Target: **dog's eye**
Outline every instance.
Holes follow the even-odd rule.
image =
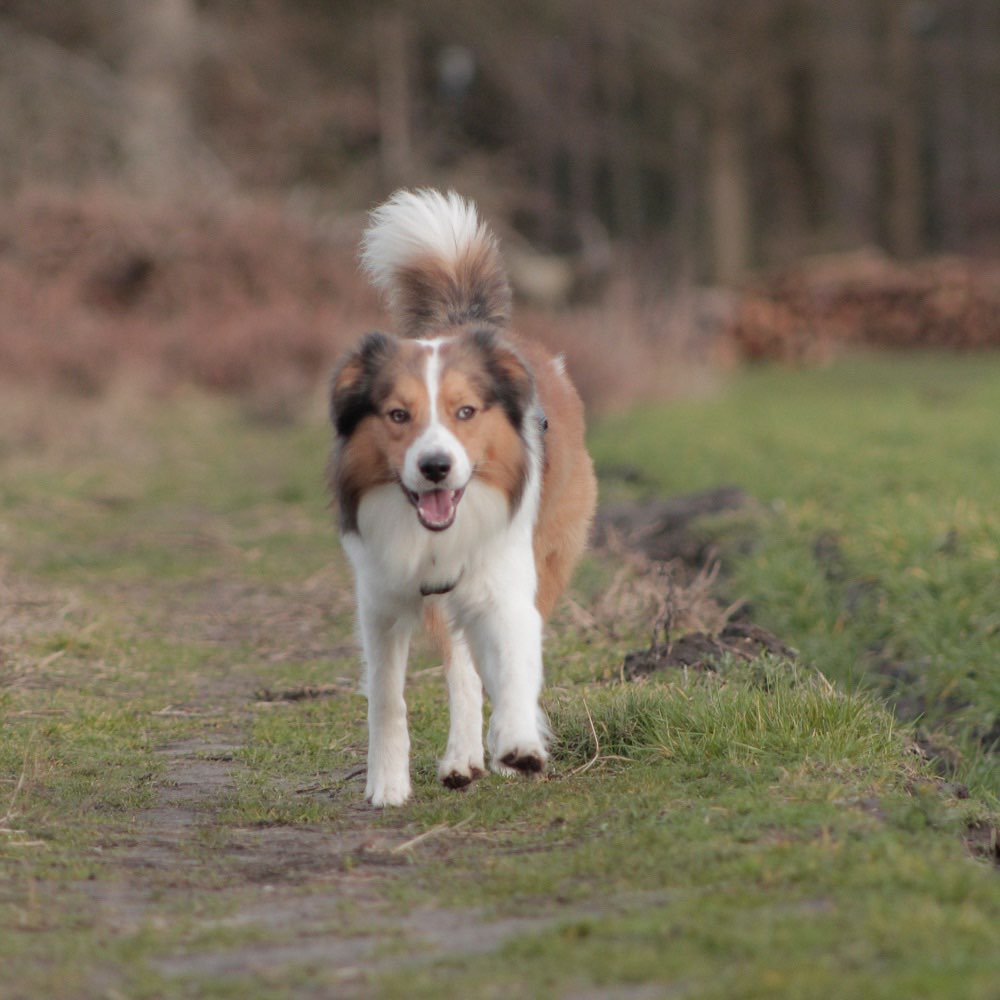
[[[466,421],[470,419],[476,414],[476,408],[470,405],[465,405],[458,409],[456,413],[457,420]]]
[[[389,411],[387,415],[389,420],[396,424],[404,424],[410,420],[410,413],[406,410],[401,408],[397,408]]]

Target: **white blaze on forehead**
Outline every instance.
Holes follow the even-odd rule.
[[[448,340],[417,341],[428,350],[424,379],[429,405],[427,424],[408,449],[404,460],[403,475],[404,485],[413,492],[420,493],[432,488],[461,489],[465,487],[472,473],[471,463],[465,450],[461,443],[442,421],[440,394],[442,367],[441,348]],[[426,480],[419,468],[420,462],[428,456],[441,453],[451,458],[451,471],[442,483],[432,484]]]
[[[428,342],[421,342],[427,344],[430,350],[425,372],[425,378],[429,401],[429,424],[433,424],[439,420],[438,416],[441,363],[440,352],[441,341],[432,341]]]

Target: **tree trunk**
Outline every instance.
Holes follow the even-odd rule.
[[[903,258],[913,258],[922,251],[925,226],[920,97],[917,58],[917,41],[907,19],[909,3],[891,0],[888,29],[888,59],[890,112],[889,131],[889,159],[890,187],[887,219],[890,247],[894,254]]]
[[[197,37],[197,14],[193,0],[144,0],[140,3],[126,5],[129,36],[129,56],[126,68],[126,76],[133,102],[133,112],[127,116],[123,139],[126,175],[131,186],[144,196],[170,198],[190,189],[192,166],[196,158],[188,116],[188,85]]]
[[[735,101],[716,99],[709,113],[707,144],[707,190],[713,277],[719,283],[730,283],[742,277],[751,262],[751,217],[748,168],[742,122]]]
[[[676,202],[675,228],[680,254],[681,274],[677,275],[678,285],[686,288],[694,285],[705,264],[703,228],[700,223],[703,201],[704,160],[699,154],[704,144],[704,133],[697,107],[692,100],[685,98],[678,102],[674,110],[675,150],[671,165],[675,164]]]
[[[410,72],[410,31],[406,15],[400,10],[394,10],[375,20],[375,47],[377,66],[381,169],[384,182],[391,187],[404,186],[412,177],[413,157],[411,125],[412,103]]]
[[[613,225],[618,234],[627,239],[635,239],[642,231],[642,194],[640,164],[637,153],[639,138],[630,114],[635,84],[635,71],[630,49],[629,39],[621,9],[618,4],[610,4],[602,13],[600,24],[603,35],[600,58],[600,73],[605,105],[603,127],[606,160],[610,171]]]

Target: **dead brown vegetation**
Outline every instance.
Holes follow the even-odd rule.
[[[139,200],[107,191],[76,195],[37,191],[20,196],[0,210],[0,380],[98,396],[124,376],[140,370],[146,382],[165,390],[182,383],[243,396],[261,415],[283,417],[326,378],[336,356],[367,329],[387,326],[390,321],[358,271],[354,253],[364,216],[344,222],[335,236],[294,218],[275,203],[231,201],[181,208]],[[618,285],[602,303],[562,310],[517,307],[515,325],[526,335],[564,353],[588,405],[602,407],[660,393],[676,383],[679,353],[686,348],[660,317],[638,307]]]
[[[4,312],[0,335],[0,371],[10,380],[54,385],[86,394],[103,392],[125,368],[140,367],[166,385],[182,380],[221,390],[254,392],[269,387],[311,383],[332,353],[342,347],[365,315],[374,312],[375,300],[356,279],[351,260],[274,209],[258,205],[194,209],[182,212],[101,193],[80,197],[37,192],[17,199],[0,214],[0,301]]]

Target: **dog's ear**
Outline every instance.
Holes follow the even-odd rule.
[[[499,404],[514,427],[521,432],[526,412],[535,398],[535,381],[530,367],[517,349],[493,329],[485,327],[472,332],[473,343],[482,356],[489,381],[486,388],[491,402]]]
[[[377,411],[376,402],[373,397],[374,381],[378,372],[384,364],[398,349],[398,340],[391,335],[376,331],[365,335],[357,347],[342,360],[335,370],[331,380],[330,405],[330,418],[339,436],[345,438],[350,436],[361,420]]]

